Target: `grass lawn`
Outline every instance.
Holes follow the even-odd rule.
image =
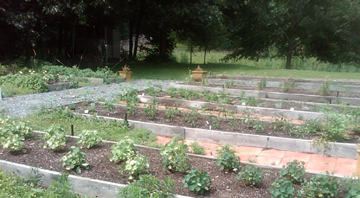
[[[267,69],[242,65],[240,64],[210,63],[208,64],[200,64],[201,68],[207,71],[211,71],[211,74],[219,74],[221,73],[226,74],[249,75],[263,76],[280,77],[307,78],[327,78],[354,79],[360,79],[360,73],[349,73],[331,72],[319,71],[297,70],[273,69]],[[125,63],[131,68],[132,74],[131,79],[164,79],[181,80],[185,80],[188,75],[188,70],[191,69],[192,70],[196,68],[197,64],[171,63],[165,64],[161,64],[138,62],[129,62]],[[120,64],[113,70],[121,70],[121,68],[124,64]]]

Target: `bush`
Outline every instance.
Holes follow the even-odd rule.
[[[81,173],[81,168],[89,169],[89,164],[85,162],[85,161],[84,157],[85,153],[80,151],[80,148],[75,146],[71,146],[70,149],[71,150],[67,153],[62,157],[61,157],[60,161],[62,161],[62,166],[65,167],[66,170],[71,170],[76,169],[74,170],[78,173]]]
[[[57,150],[61,149],[62,147],[66,145],[66,141],[65,130],[59,125],[51,125],[51,127],[42,134],[42,138],[45,140],[44,147],[44,148],[48,147],[52,149]]]
[[[339,185],[337,179],[334,177],[329,176],[327,172],[327,175],[313,175],[307,183],[306,179],[300,190],[300,194],[305,196],[306,197],[325,197],[323,198],[335,197],[338,195],[339,191]]]
[[[293,198],[294,196],[294,184],[290,181],[284,178],[280,177],[278,177],[271,185],[270,189],[269,187],[269,192],[271,193],[271,197],[274,198]]]
[[[0,118],[0,143],[2,144],[3,148],[8,148],[12,151],[19,151],[22,147],[24,145],[23,140],[24,142],[25,138],[29,137],[31,134],[32,129],[30,128],[26,122],[18,121],[14,119],[10,118]]]
[[[218,156],[216,161],[217,165],[219,165],[221,170],[223,170],[226,172],[232,171],[230,170],[236,171],[240,164],[240,157],[239,157],[235,155],[236,151],[235,150],[231,145],[227,144],[220,146],[217,149]]]
[[[123,139],[118,142],[116,146],[114,145],[112,145],[110,149],[112,153],[113,154],[109,156],[110,161],[117,163],[120,162],[124,162],[131,158],[132,158],[133,155],[135,155],[134,146],[135,148],[133,141],[130,139]]]
[[[210,188],[211,183],[211,179],[206,170],[199,170],[196,168],[191,170],[186,171],[187,173],[183,180],[184,186],[184,187],[188,187],[191,191],[194,191],[199,194],[203,194],[205,190],[209,190]]]
[[[174,136],[172,139],[163,146],[160,152],[162,160],[162,162],[165,166],[168,169],[174,171],[184,172],[190,168],[190,160],[188,156],[186,154],[187,149],[188,151],[188,146],[184,143],[184,139],[178,136]]]
[[[190,144],[191,152],[195,154],[204,155],[205,153],[205,148],[197,143],[196,141],[192,141]]]
[[[83,130],[81,134],[80,134],[77,142],[81,145],[81,148],[86,147],[86,148],[90,148],[94,146],[96,143],[100,143],[102,142],[102,138],[99,135],[96,130]]]
[[[288,162],[285,168],[285,166],[281,167],[283,168],[279,171],[279,175],[293,182],[294,183],[300,183],[303,181],[303,177],[305,174],[304,162],[295,160],[292,162]]]
[[[129,179],[134,179],[132,178],[137,177],[142,173],[147,172],[149,165],[148,161],[146,157],[140,154],[137,154],[136,156],[132,158],[127,160],[126,162],[121,165],[121,167],[123,170],[127,170],[129,173],[130,174]]]
[[[360,192],[360,178],[348,178],[343,182],[343,186],[347,194],[346,195],[344,198],[359,198]]]
[[[158,198],[162,198],[173,197],[174,195],[174,181],[169,178],[164,178],[164,180],[161,180],[152,175],[148,174],[146,175],[141,175],[139,176],[139,180],[136,180],[131,183],[125,187],[120,188],[118,193],[119,197],[124,198],[147,198],[151,197]]]
[[[243,168],[242,168],[240,172],[238,173],[237,178],[238,179],[243,183],[247,185],[251,185],[254,186],[262,180],[262,178],[261,171],[259,167],[251,166],[248,165]]]

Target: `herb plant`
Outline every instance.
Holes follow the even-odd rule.
[[[197,143],[196,141],[192,141],[189,146],[190,146],[191,152],[195,154],[197,154],[204,155],[205,153],[205,148]]]
[[[109,156],[110,161],[117,163],[120,162],[124,162],[131,158],[132,158],[133,155],[135,155],[134,146],[135,148],[134,143],[131,139],[126,138],[124,139],[119,141],[116,146],[114,145],[112,145],[110,149],[112,153],[113,154]]]
[[[262,178],[261,171],[259,167],[251,166],[248,165],[244,167],[238,172],[237,179],[239,179],[243,184],[247,185],[251,185],[254,186],[262,180]]]
[[[184,143],[184,139],[178,136],[174,136],[172,139],[163,146],[160,152],[162,160],[162,162],[166,168],[172,171],[183,172],[184,172],[190,168],[190,160],[188,156],[186,154],[187,149],[188,151],[188,146]]]
[[[139,179],[132,182],[128,185],[119,189],[119,194],[118,192],[119,197],[124,198],[147,198],[151,197],[158,198],[162,198],[173,197],[174,195],[174,183],[172,179],[166,177],[162,180],[159,179],[152,175],[149,174],[139,175]]]
[[[62,166],[65,167],[66,170],[71,170],[76,169],[74,170],[78,173],[81,173],[81,168],[89,169],[89,164],[85,162],[84,156],[85,154],[84,152],[80,151],[80,148],[75,146],[71,146],[70,149],[70,151],[63,156],[64,157],[61,157],[60,161],[62,161]]]
[[[90,148],[94,146],[97,143],[101,143],[102,139],[99,135],[97,131],[95,130],[83,130],[79,136],[78,141],[77,141],[81,146],[81,148],[86,147],[86,148]]]
[[[339,192],[339,184],[336,178],[332,177],[327,174],[328,175],[315,175],[311,177],[309,181],[305,181],[302,186],[300,190],[300,194],[306,197],[322,197],[326,198],[333,197],[337,197],[337,196]]]
[[[49,129],[45,131],[46,132],[42,134],[42,138],[45,140],[44,147],[44,148],[48,147],[52,149],[57,150],[61,149],[62,147],[66,145],[66,139],[65,135],[66,133],[63,127],[59,126],[61,125],[51,125]]]
[[[147,172],[149,165],[148,161],[146,157],[140,154],[136,154],[136,156],[127,160],[126,162],[122,163],[121,168],[124,170],[128,171],[130,176],[129,175],[129,179],[137,178],[140,174]]]
[[[270,189],[269,187],[269,192],[271,193],[271,197],[274,198],[293,198],[295,193],[294,186],[294,184],[290,181],[284,178],[280,177],[278,177],[271,185]]]
[[[226,172],[232,171],[236,171],[240,164],[240,157],[239,157],[235,155],[236,151],[235,150],[231,145],[227,144],[220,146],[216,149],[218,154],[216,161],[217,165],[219,165],[220,169],[220,170],[224,170]]]
[[[305,175],[305,171],[304,164],[305,164],[302,160],[301,162],[295,159],[294,161],[290,162],[287,163],[286,168],[284,165],[282,168],[279,172],[279,175],[293,182],[294,183],[302,183],[304,175]]]
[[[191,170],[186,171],[187,174],[182,181],[183,181],[184,185],[184,187],[188,187],[191,191],[194,191],[199,194],[203,194],[205,191],[210,189],[211,181],[211,179],[206,170],[199,170],[196,168]]]

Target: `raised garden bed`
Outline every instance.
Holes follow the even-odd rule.
[[[175,182],[175,193],[181,195],[201,197],[271,197],[268,189],[277,176],[278,170],[276,169],[262,168],[263,181],[254,187],[241,185],[236,178],[236,172],[225,173],[219,169],[214,160],[201,157],[190,156],[190,160],[191,168],[198,168],[202,170],[206,170],[209,174],[212,181],[210,191],[206,192],[203,196],[198,196],[183,186],[182,180],[186,174],[182,173],[174,173],[167,170],[163,170],[159,150],[156,149],[136,147],[137,151],[147,157],[150,165],[148,171],[155,176],[159,178],[170,177]],[[125,173],[118,173],[119,165],[109,161],[108,157],[111,153],[109,149],[113,143],[104,142],[90,149],[82,149],[86,154],[85,159],[90,165],[89,169],[82,170],[82,173],[77,173],[74,171],[70,171],[71,176],[70,181],[77,176],[91,178],[83,180],[83,183],[77,185],[83,187],[82,192],[91,191],[94,189],[90,186],[91,179],[102,180],[97,183],[105,184],[105,188],[109,189],[109,182],[113,182],[119,184],[126,184],[132,181],[128,179],[129,174]],[[13,153],[6,149],[3,150],[0,159],[5,161],[28,165],[34,167],[59,172],[67,171],[62,167],[59,160],[65,153],[69,151],[69,147],[76,144],[75,138],[67,138],[67,143],[65,147],[59,151],[55,151],[41,147],[43,140],[35,137],[26,141],[24,146],[26,153]],[[20,169],[9,167],[12,164],[1,161],[0,168],[5,168],[11,171]],[[98,194],[101,198],[107,195]],[[297,184],[296,189],[301,188]],[[306,178],[311,176],[307,173]],[[109,190],[114,192],[114,189]],[[343,193],[340,197],[345,195]]]
[[[193,85],[183,84],[171,83],[171,86],[175,88],[192,89],[190,90],[202,91],[207,90],[213,92],[220,92],[229,93],[232,95],[238,96],[247,97],[251,96],[259,98],[268,98],[273,99],[290,100],[307,102],[326,103],[330,104],[337,103],[344,103],[350,105],[360,105],[360,99],[358,95],[354,95],[357,97],[347,97],[329,96],[313,95],[293,93],[277,92],[271,92],[255,90],[251,89],[247,90],[243,89],[233,89],[225,88],[221,86],[215,87],[204,86],[200,86],[200,84]]]
[[[242,145],[263,147],[301,152],[317,153],[324,154],[324,150],[322,146],[314,146],[310,139],[314,137],[313,134],[304,135],[303,139],[298,138],[281,129],[275,130],[269,122],[264,122],[264,131],[258,131],[252,127],[242,123],[240,119],[235,121],[237,126],[232,129],[232,124],[224,118],[218,121],[218,126],[214,127],[216,125],[210,121],[208,115],[198,115],[196,122],[192,125],[184,120],[184,113],[177,114],[173,121],[167,119],[163,110],[158,110],[155,115],[154,119],[149,120],[142,108],[138,107],[133,115],[128,115],[128,118],[135,127],[143,127],[151,130],[158,135],[171,136],[175,133],[190,139],[207,141],[212,142],[219,142],[228,143],[236,145]],[[92,109],[89,115],[94,113],[98,116],[104,116],[110,119],[125,118],[126,107],[122,105],[114,105],[113,110],[106,110],[102,104],[97,103],[93,106],[88,103],[76,103],[74,111],[83,114],[88,111],[90,105]],[[332,156],[353,158],[357,158],[356,148],[356,144],[342,143],[332,143],[331,146],[327,147],[326,154]],[[352,136],[345,142],[358,142],[358,136]]]
[[[230,83],[236,85],[242,85],[256,87],[261,80],[262,79],[266,79],[266,87],[277,88],[281,87],[283,82],[294,82],[294,87],[300,89],[305,89],[319,90],[320,86],[327,80],[321,79],[294,79],[290,78],[270,77],[262,77],[240,76],[226,75],[218,74],[220,75],[215,75],[208,77],[208,82],[215,84],[225,84]],[[360,93],[360,81],[356,80],[349,80],[329,79],[328,82],[330,83],[329,88],[330,91],[351,92]]]

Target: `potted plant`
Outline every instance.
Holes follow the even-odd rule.
[[[127,80],[125,81],[130,81],[131,75],[132,72],[131,72],[129,67],[126,65],[125,65],[122,67],[122,71],[118,71],[118,72],[120,76],[125,78]]]
[[[193,80],[196,81],[201,81],[206,75],[207,71],[202,70],[199,65],[198,65],[196,69],[192,71]]]

